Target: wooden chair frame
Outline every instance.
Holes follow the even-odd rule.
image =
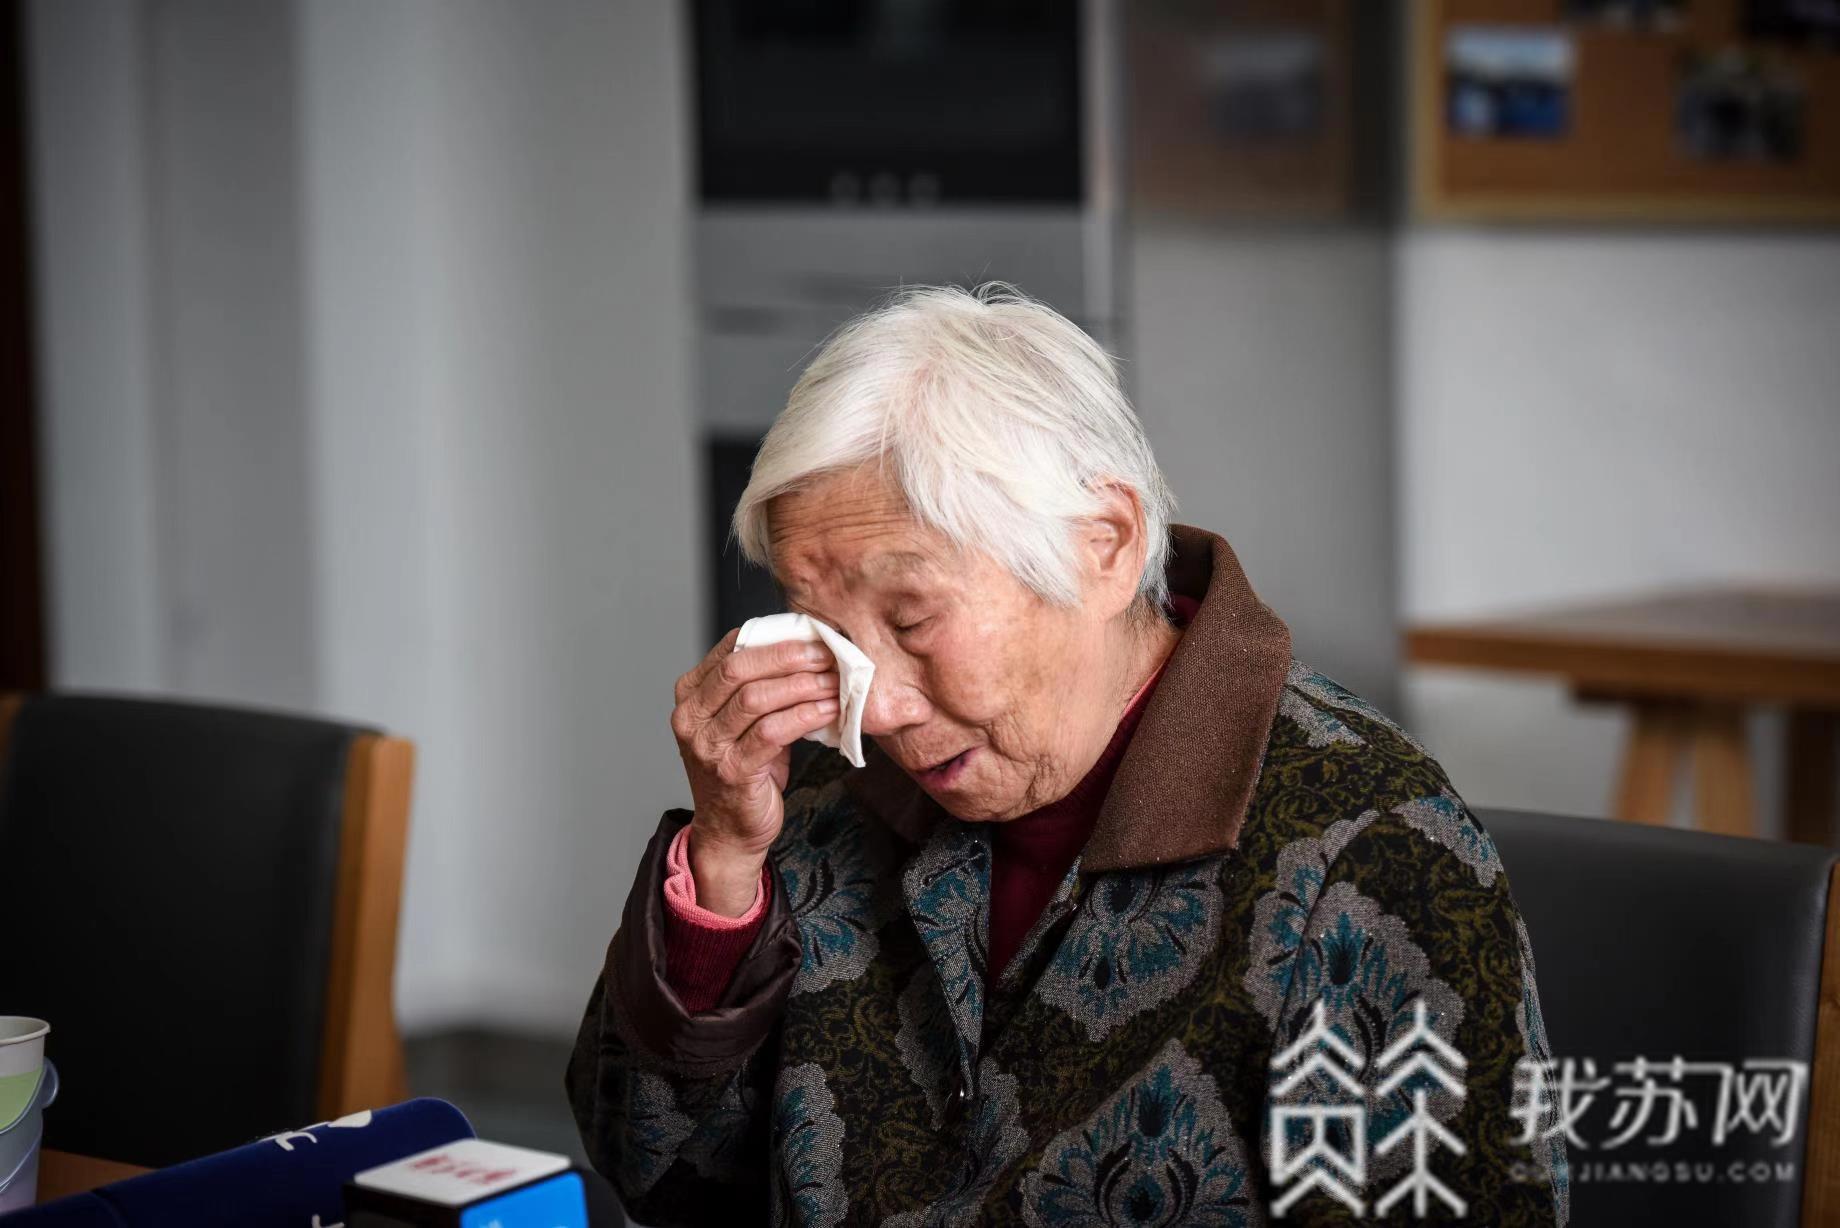
[[[414,761],[414,745],[404,738],[362,733],[352,741],[347,766],[318,1095],[320,1115],[326,1119],[398,1102],[408,1097],[404,1052],[394,1010],[394,979]]]
[[[408,1095],[403,1047],[394,1012],[394,979],[414,761],[414,744],[405,738],[362,733],[351,742],[347,763],[316,1108],[320,1118],[329,1120],[362,1109],[400,1102]],[[136,1166],[47,1150],[40,1155],[40,1200],[77,1192],[144,1171]],[[4,762],[13,721],[26,697],[17,693],[0,693],[0,762]]]

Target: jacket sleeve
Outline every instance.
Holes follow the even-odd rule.
[[[665,813],[649,844],[587,1006],[565,1077],[567,1092],[589,1159],[614,1185],[632,1218],[659,1228],[732,1222],[736,1206],[767,1207],[768,1112],[774,1074],[775,1032],[800,961],[799,930],[780,890],[771,891],[764,920],[716,1006],[696,1014],[686,1009],[667,977],[664,884],[669,843],[692,816],[686,810]],[[769,871],[777,882],[778,869],[769,853]]]
[[[753,906],[738,919],[709,911],[697,904],[695,883],[688,861],[687,837],[692,829],[681,826],[667,848],[664,923],[668,981],[690,1014],[705,1012],[720,1003],[722,994],[760,930],[776,879],[771,868],[763,864]]]
[[[1569,1215],[1569,1178],[1562,1138],[1540,1137],[1555,1125],[1550,1109],[1529,1126],[1523,1062],[1551,1062],[1535,984],[1531,946],[1491,840],[1459,798],[1447,792],[1342,824],[1325,861],[1301,880],[1295,954],[1276,1024],[1260,1147],[1274,1213],[1289,1193],[1282,1220],[1293,1224],[1414,1223],[1440,1218],[1498,1225],[1564,1225]],[[1333,1150],[1350,1157],[1356,1128],[1365,1132],[1364,1182],[1359,1185],[1321,1160],[1296,1165],[1320,1128]],[[1331,1175],[1360,1202],[1360,1211],[1308,1176],[1315,1168]],[[1307,1078],[1289,1080],[1318,1052],[1323,1060]]]

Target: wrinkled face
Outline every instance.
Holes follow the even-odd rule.
[[[1079,778],[1075,763],[1091,762],[1093,730],[1110,731],[1105,694],[1092,684],[1096,655],[1105,651],[1104,618],[1079,605],[1067,610],[1042,601],[989,556],[957,552],[947,538],[917,523],[896,491],[868,469],[836,475],[772,501],[768,510],[773,571],[786,592],[788,607],[832,625],[854,642],[877,667],[861,727],[947,811],[966,821],[1015,818],[1063,795]]]

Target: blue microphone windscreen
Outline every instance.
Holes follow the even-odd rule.
[[[475,1135],[458,1108],[440,1099],[422,1098],[277,1135],[235,1149],[149,1173],[8,1217],[8,1228],[138,1228],[142,1225],[184,1224],[198,1228],[294,1228],[314,1222],[337,1224],[343,1219],[343,1185],[355,1174],[404,1156]]]

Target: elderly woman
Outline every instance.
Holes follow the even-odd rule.
[[[1293,658],[1287,625],[1258,599],[1225,539],[1169,521],[1174,502],[1108,356],[1068,320],[1010,290],[913,289],[844,328],[809,365],[761,448],[733,524],[746,555],[770,567],[789,606],[846,636],[875,666],[861,721],[867,764],[789,752],[839,718],[839,666],[822,644],[791,641],[736,650],[733,630],[677,683],[672,721],[694,804],[658,824],[588,1006],[566,1080],[588,1153],[644,1224],[1257,1224],[1453,1217],[1491,1225],[1565,1222],[1566,1157],[1518,1067],[1548,1060],[1529,942],[1492,843],[1427,751],[1371,705]]]

